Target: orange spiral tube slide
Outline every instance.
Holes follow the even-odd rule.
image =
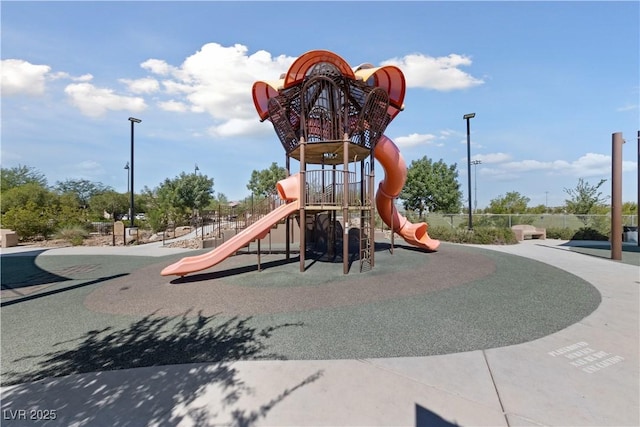
[[[408,243],[414,246],[433,251],[437,249],[440,244],[440,240],[432,239],[427,232],[428,226],[425,222],[413,224],[397,211],[393,201],[400,193],[406,181],[407,175],[406,164],[398,148],[393,141],[383,134],[375,146],[374,153],[375,158],[381,165],[385,172],[385,177],[380,184],[376,196],[376,204],[377,210],[382,220]]]

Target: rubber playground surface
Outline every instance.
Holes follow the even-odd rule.
[[[76,360],[49,362],[62,354],[76,358],[71,352],[91,342],[92,347],[102,342],[106,351],[113,351],[114,334],[140,350],[150,336],[143,329],[171,335],[200,334],[234,323],[256,331],[270,331],[263,352],[248,357],[287,359],[352,359],[433,355],[499,347],[536,339],[567,327],[593,312],[600,302],[600,294],[589,283],[563,271],[525,258],[457,245],[444,244],[438,252],[428,254],[405,245],[396,246],[392,255],[389,244],[378,244],[374,269],[360,274],[358,261],[352,264],[349,275],[343,275],[341,263],[309,262],[306,272],[300,273],[297,255],[287,261],[283,254],[261,254],[262,271],[258,271],[256,254],[240,254],[209,270],[180,278],[162,277],[159,270],[182,255],[158,258],[91,255],[67,256],[23,256],[3,257],[2,357],[4,383],[21,382],[59,373],[78,373],[102,368]],[[215,361],[219,355],[194,342],[198,351],[147,356],[148,362],[125,358],[115,369],[151,364]],[[58,364],[66,366],[60,371],[51,368]]]

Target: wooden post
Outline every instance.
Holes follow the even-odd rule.
[[[621,132],[612,134],[612,176],[611,209],[611,259],[616,260],[622,260],[622,146],[624,142]]]

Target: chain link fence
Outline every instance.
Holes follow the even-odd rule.
[[[562,214],[473,214],[472,221],[474,226],[485,226],[508,227],[520,224],[528,224],[543,228],[565,228],[577,230],[583,227],[592,227],[598,229],[603,228],[610,229],[611,219],[610,215],[584,215]],[[424,220],[431,226],[467,227],[469,220],[468,214],[437,214],[431,213],[424,216]],[[623,215],[622,224],[626,226],[638,226],[638,215]],[[418,218],[412,218],[414,221]]]
[[[472,219],[474,227],[488,226],[493,227],[509,227],[520,224],[528,224],[542,228],[552,228],[576,230],[586,227],[590,227],[606,233],[610,230],[611,220],[610,215],[584,215],[562,214],[473,214]],[[449,214],[431,213],[425,214],[421,220],[417,215],[407,212],[407,218],[413,222],[427,222],[430,227],[444,226],[454,228],[464,228],[468,226],[469,220],[468,214]],[[623,215],[621,223],[625,226],[638,226],[638,215]],[[384,227],[378,217],[377,226]]]

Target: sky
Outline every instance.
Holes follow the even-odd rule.
[[[638,133],[640,126],[640,1],[540,2],[427,1],[395,2],[208,2],[139,1],[135,2],[39,2],[1,1],[1,167],[25,165],[44,173],[50,185],[69,179],[89,179],[124,193],[127,189],[126,163],[130,160],[131,116],[142,120],[134,126],[134,191],[157,187],[167,178],[196,171],[214,179],[214,191],[234,201],[250,195],[246,186],[253,170],[266,169],[273,161],[284,167],[285,154],[270,122],[260,122],[251,98],[252,84],[259,80],[276,80],[303,53],[320,48],[335,52],[354,68],[363,63],[398,65],[406,77],[405,108],[387,128],[385,134],[397,143],[407,164],[422,157],[457,165],[464,200],[468,199],[466,113],[477,114],[470,122],[471,159],[482,162],[471,169],[473,206],[481,207],[513,190],[529,198],[529,205],[561,206],[581,178],[593,185],[607,178],[601,189],[604,197],[611,194],[612,134],[623,133],[623,201],[637,201]]]

